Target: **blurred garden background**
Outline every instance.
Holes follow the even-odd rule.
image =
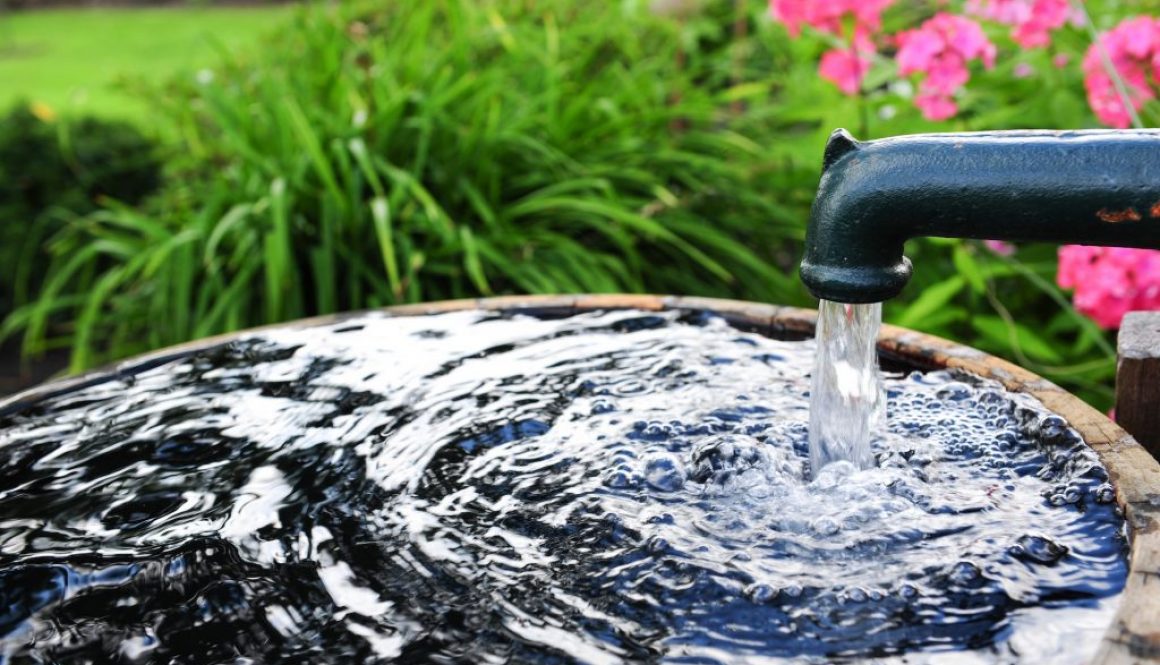
[[[1153,0],[469,0],[384,0],[344,3],[101,4],[10,0],[0,10],[0,393],[56,370],[78,371],[121,357],[204,336],[317,314],[435,299],[526,293],[627,292],[678,293],[814,306],[795,273],[826,139],[839,126],[864,140],[905,133],[998,129],[1160,127],[1160,2]],[[1045,375],[1105,410],[1112,404],[1116,326],[1130,309],[1160,309],[1160,252],[1056,247],[932,239],[909,244],[916,275],[901,298],[886,304],[886,320],[982,348]]]

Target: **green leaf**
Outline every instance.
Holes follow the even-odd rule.
[[[999,317],[978,315],[972,318],[971,322],[974,328],[986,338],[998,346],[1013,349],[1037,360],[1053,363],[1061,363],[1065,360],[1053,347],[1051,343],[1041,337],[1026,326],[1018,323],[1010,324]]]
[[[377,197],[370,202],[371,213],[379,248],[391,291],[397,301],[401,299],[402,294],[393,235],[389,202],[385,197]]]
[[[953,250],[953,262],[959,274],[966,279],[975,293],[982,296],[986,291],[986,283],[981,268],[974,258],[970,250],[964,244],[959,244]]]
[[[464,266],[469,276],[478,290],[486,295],[491,295],[492,291],[481,262],[479,252],[474,235],[468,227],[464,226],[459,228],[464,250]]]
[[[285,108],[291,119],[293,128],[314,169],[322,180],[326,188],[335,201],[341,203],[346,200],[339,186],[332,166],[325,156],[318,134],[307,118],[296,100],[292,97],[286,97],[283,102]]]
[[[957,276],[953,276],[923,291],[893,322],[898,326],[923,329],[924,319],[943,308],[966,287],[964,278]]]

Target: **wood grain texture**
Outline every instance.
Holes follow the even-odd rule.
[[[1127,520],[1131,549],[1130,570],[1122,601],[1092,663],[1103,665],[1160,664],[1160,464],[1121,427],[1073,395],[1025,369],[979,351],[936,337],[889,325],[883,326],[878,342],[880,355],[924,369],[953,368],[1000,382],[1011,391],[1031,394],[1070,423],[1096,452],[1108,470],[1116,490],[1116,499]],[[720,299],[643,295],[600,295],[596,296],[528,296],[452,301],[379,309],[388,316],[415,316],[478,308],[495,311],[560,314],[601,309],[687,310],[717,313],[737,326],[777,337],[812,336],[816,323],[816,311]],[[41,399],[141,371],[263,330],[256,329],[173,347],[126,361],[107,369],[38,387],[0,401],[0,415],[27,407]],[[363,313],[355,312],[298,321],[266,328],[307,327],[332,324]]]
[[[1116,386],[1116,418],[1118,423],[1138,440],[1155,457],[1160,458],[1160,312],[1134,312],[1127,315],[1123,320],[1118,338],[1118,362]]]

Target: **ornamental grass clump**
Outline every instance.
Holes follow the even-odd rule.
[[[254,58],[239,58],[173,85],[156,99],[157,112],[172,121],[180,141],[165,192],[140,210],[114,206],[74,222],[50,243],[55,259],[41,299],[7,320],[5,332],[21,332],[30,352],[55,344],[72,345],[74,369],[99,360],[244,327],[312,315],[408,302],[515,293],[654,291],[749,297],[774,302],[804,302],[805,295],[794,274],[797,251],[783,249],[800,235],[817,169],[813,157],[799,169],[790,159],[771,163],[759,123],[739,112],[729,91],[735,63],[729,50],[706,51],[685,42],[678,22],[614,3],[453,1],[380,3],[368,12],[332,7],[309,7]]]

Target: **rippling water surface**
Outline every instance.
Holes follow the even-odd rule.
[[[1125,542],[1104,469],[1061,419],[993,384],[944,373],[885,376],[889,415],[869,470],[833,463],[809,481],[807,424],[813,343],[770,341],[700,314],[616,312],[554,320],[465,312],[414,318],[365,317],[322,328],[264,333],[141,373],[69,393],[0,418],[0,658],[9,663],[762,663],[873,658],[901,662],[1079,662],[1093,652],[1126,578]]]

